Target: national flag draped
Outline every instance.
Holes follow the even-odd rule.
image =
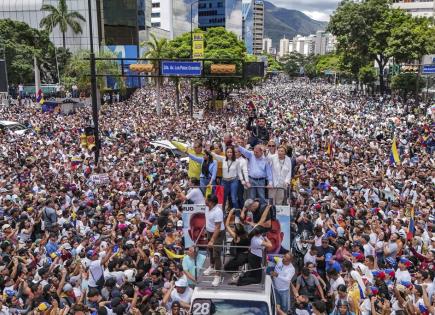
[[[390,159],[390,165],[400,165],[400,158],[399,153],[397,147],[396,139],[394,136],[391,148]]]
[[[415,232],[415,222],[414,220],[415,216],[414,207],[412,207],[410,211],[410,219],[408,227],[407,238],[408,240],[412,240],[413,237]]]

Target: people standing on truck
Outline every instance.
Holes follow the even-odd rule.
[[[218,199],[216,195],[213,194],[207,197],[206,202],[205,219],[206,217],[206,228],[208,244],[207,243],[210,265],[203,273],[206,277],[214,274],[214,278],[212,282],[212,286],[217,286],[220,284],[221,280],[220,272],[222,271],[222,263],[221,256],[222,248],[225,236],[225,230],[223,212],[222,208],[218,203]]]
[[[256,227],[250,233],[250,250],[248,256],[248,270],[243,276],[238,279],[237,285],[242,285],[257,284],[261,282],[264,266],[265,251],[269,251],[273,248],[273,244],[268,240],[266,236],[262,233],[263,229]]]

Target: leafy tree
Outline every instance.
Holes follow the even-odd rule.
[[[358,77],[360,82],[369,86],[372,90],[373,92],[374,87],[374,83],[376,80],[377,74],[376,70],[373,66],[369,65],[363,67],[361,67],[359,71],[359,75]]]
[[[402,73],[393,77],[391,83],[391,89],[397,91],[402,97],[406,101],[410,95],[417,96],[420,91],[421,93],[421,87],[424,87],[425,80],[416,74],[414,73]],[[419,86],[419,90],[417,92],[415,89],[416,86]],[[421,81],[417,84],[416,82],[417,80]]]
[[[75,53],[71,58],[66,66],[64,75],[62,79],[63,83],[67,89],[70,89],[73,84],[77,84],[80,90],[85,90],[89,91],[91,86],[90,67],[90,60],[89,62],[90,51],[86,50],[82,50]],[[108,76],[113,75],[120,75],[121,73],[120,67],[116,61],[106,60],[96,60],[96,72],[99,76],[103,74]],[[97,85],[99,90],[102,90],[106,88],[106,77],[97,77]],[[101,51],[97,56],[101,58],[116,58],[115,53],[108,51]],[[120,77],[114,77],[119,88],[122,89],[125,87],[124,82]]]
[[[337,10],[331,18],[328,28],[333,34],[337,36],[338,44],[338,50],[344,54],[344,61],[350,61],[352,73],[357,74],[360,68],[364,66],[371,60],[375,60],[379,69],[379,80],[381,93],[385,92],[384,69],[390,57],[387,43],[392,31],[404,17],[403,11],[399,10],[391,9],[389,1],[385,0],[368,0],[360,2],[354,2],[350,0],[345,0],[340,5]]]
[[[51,43],[47,32],[34,29],[25,23],[8,19],[0,20],[0,47],[5,47],[6,60],[7,66],[9,83],[14,84],[34,82],[34,55],[41,70],[41,81],[44,83],[52,83],[57,81],[56,54],[57,53],[59,68],[61,73],[70,55],[69,51],[62,49],[55,50],[55,46]]]
[[[291,77],[296,77],[300,76],[300,68],[304,66],[305,60],[305,56],[297,52],[291,52],[291,53],[285,56],[284,57],[281,61],[283,62],[283,70]]]
[[[168,42],[166,38],[161,39],[157,39],[154,34],[150,34],[152,39],[142,44],[148,48],[148,51],[144,55],[145,58],[158,59],[167,58],[169,57],[168,46]],[[157,114],[160,115],[161,113],[161,93],[162,77],[156,77],[155,79],[157,90],[157,102],[156,106]],[[154,60],[153,62],[154,68],[154,73],[157,74],[159,73],[159,64],[158,60]]]
[[[40,26],[46,29],[50,34],[54,28],[59,26],[60,30],[62,33],[63,44],[63,48],[65,48],[65,35],[69,26],[75,34],[82,33],[82,28],[80,24],[79,20],[84,21],[86,20],[79,12],[73,11],[70,12],[66,3],[66,0],[59,0],[57,8],[53,5],[45,4],[41,7],[41,11],[45,11],[50,13],[40,21]]]
[[[432,19],[417,17],[413,17],[407,14],[400,22],[392,31],[388,41],[388,51],[390,55],[394,57],[397,63],[411,63],[416,60],[421,64],[424,55],[434,53],[435,51],[435,30]],[[419,86],[420,80],[415,80],[415,87],[416,91],[419,91]],[[420,72],[416,75],[420,77]]]
[[[317,73],[323,73],[327,70],[331,70],[337,73],[340,69],[340,56],[335,54],[326,54],[328,55],[319,56],[317,59],[316,65],[316,69]]]

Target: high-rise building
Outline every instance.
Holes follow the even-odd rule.
[[[254,19],[253,42],[253,54],[258,55],[260,55],[262,51],[264,32],[264,2],[261,0],[254,0]]]
[[[282,57],[285,55],[287,55],[289,52],[289,40],[285,37],[280,40],[279,51],[279,56]]]
[[[435,1],[431,0],[393,0],[393,5],[392,3],[393,8],[400,8],[406,11],[412,15],[414,16],[423,17],[434,17],[435,15]]]
[[[319,31],[315,33],[308,36],[304,36],[298,35],[294,37],[292,41],[289,42],[289,52],[297,52],[304,55],[308,55],[313,54],[318,55],[322,55],[335,51],[336,41],[335,37],[331,34],[323,31]]]
[[[263,53],[269,53],[271,48],[272,48],[272,39],[270,38],[263,38],[263,45],[262,49]]]
[[[196,5],[192,5],[192,20],[191,17],[191,4],[195,0],[152,0],[151,25],[154,29],[150,31],[158,37],[165,37],[169,39],[172,39],[186,32],[190,32],[191,24],[193,29],[198,28],[197,15],[198,10]]]
[[[49,14],[41,9],[42,5],[49,4],[54,6],[58,6],[58,0],[0,0],[0,19],[9,19],[23,22],[36,29],[40,29],[40,20]],[[66,0],[69,10],[79,12],[86,20],[86,22],[78,21],[83,31],[81,34],[75,34],[69,27],[65,35],[65,40],[66,46],[72,53],[81,49],[89,49],[90,41],[88,24],[88,17],[89,13],[87,0]],[[99,1],[92,7],[93,27],[93,35],[94,49],[98,51],[99,45],[99,31],[100,5]],[[50,35],[50,40],[58,47],[63,46],[63,35],[60,31],[59,27],[55,27]]]
[[[253,31],[254,27],[254,9],[253,5],[254,1],[252,0],[243,0],[242,5],[242,15],[243,19],[242,36],[244,42],[247,50],[247,53],[252,54],[253,54],[253,47],[254,35]]]
[[[199,27],[205,30],[211,27],[224,27],[228,30],[236,34],[237,38],[242,39],[243,18],[242,15],[242,0],[199,0],[198,7],[198,19]]]

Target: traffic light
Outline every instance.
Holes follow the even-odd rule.
[[[141,73],[146,72],[153,72],[154,70],[154,66],[151,64],[131,64],[130,66],[129,64],[129,69],[133,72],[137,72]]]
[[[236,71],[236,65],[234,64],[215,64],[211,65],[211,73],[214,74],[234,74]]]

